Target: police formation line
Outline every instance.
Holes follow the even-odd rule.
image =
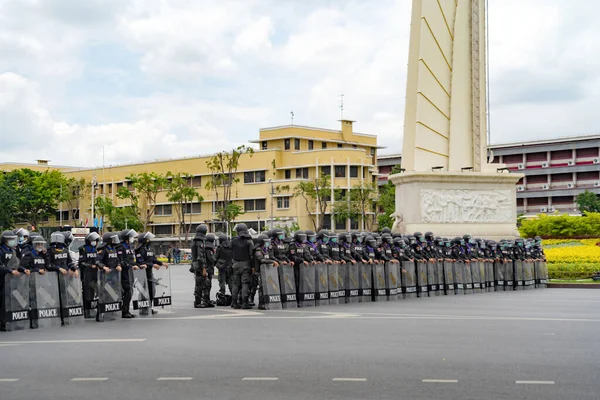
[[[168,265],[158,260],[150,248],[150,242],[155,236],[149,232],[139,234],[131,229],[103,234],[102,239],[95,231],[86,235],[84,245],[80,247],[77,255],[72,256],[69,247],[74,238],[71,232],[53,232],[50,236],[50,245],[41,235],[22,229],[14,231],[3,231],[0,237],[0,291],[1,329],[5,331],[50,326],[71,325],[83,322],[84,318],[91,318],[101,322],[119,316],[126,319],[135,317],[134,313],[141,316],[156,314],[158,309],[171,306],[170,278]]]
[[[493,241],[474,238],[469,235],[452,239],[436,237],[432,233],[407,235],[392,234],[387,228],[380,233],[356,232],[337,234],[323,230],[317,233],[310,231],[297,231],[289,238],[282,229],[274,229],[255,238],[251,237],[245,224],[238,224],[236,228],[237,236],[230,241],[225,235],[208,233],[206,225],[198,226],[192,249],[192,265],[190,270],[195,276],[194,307],[201,308],[230,305],[234,308],[252,309],[257,290],[259,310],[319,306],[331,304],[383,301],[444,295],[461,295],[495,291],[526,290],[545,287],[548,275],[541,238]],[[210,299],[211,285],[215,266],[219,276],[219,289],[215,303]],[[225,290],[228,285],[230,294]]]

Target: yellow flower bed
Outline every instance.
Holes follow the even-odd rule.
[[[577,279],[590,278],[596,271],[600,270],[600,246],[596,246],[600,239],[585,239],[581,240],[573,239],[556,240],[544,240],[543,244],[545,253],[548,261],[548,269],[550,278]]]

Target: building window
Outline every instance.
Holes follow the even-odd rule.
[[[314,141],[312,140],[308,140],[308,150],[313,150],[314,146]]]
[[[155,207],[154,214],[157,216],[165,216],[172,215],[172,205],[168,204],[169,205],[158,205]]]
[[[250,200],[244,200],[244,209],[246,212],[253,211],[264,211],[266,208],[266,200],[264,199],[252,199]]]
[[[286,170],[285,171],[285,179],[287,180],[291,179],[291,171],[292,170],[288,169]]]
[[[322,142],[322,149],[327,149],[327,142]]]
[[[290,198],[289,196],[285,196],[283,197],[278,197],[277,200],[277,208],[280,209],[289,209],[290,205]]]
[[[219,210],[224,208],[224,202],[222,201],[218,201],[220,202],[212,202],[212,213],[217,213],[218,211]]]
[[[268,146],[267,148],[267,141],[263,141],[262,140],[261,145],[262,150],[267,150]]]
[[[290,139],[285,139],[284,142],[284,149],[286,150],[290,150]]]
[[[346,167],[344,166],[335,166],[335,177],[337,178],[341,178],[346,176]]]
[[[350,221],[350,229],[353,230],[358,230],[359,228],[358,220],[352,219]]]
[[[337,230],[345,230],[346,228],[346,220],[338,221],[336,219],[335,228]]]
[[[201,214],[201,203],[186,203],[188,204],[183,204],[184,215],[185,214]]]
[[[357,149],[357,145],[355,144],[353,144],[352,147],[353,149]]]
[[[342,148],[343,147],[342,143],[338,143],[337,146],[337,148]]]
[[[350,166],[350,177],[353,178],[358,178],[358,166]]]
[[[63,222],[68,220],[69,218],[69,212],[68,210],[66,211],[62,211],[62,218]],[[59,222],[61,219],[61,212],[59,211],[58,210],[55,214],[56,221]]]
[[[371,148],[371,156],[375,156],[376,149],[375,148]]]
[[[328,214],[323,216],[323,229],[328,230],[332,229],[331,228],[331,215]]]
[[[329,166],[322,166],[321,169],[321,174],[324,175],[331,175],[331,167]]]
[[[251,171],[249,172],[245,172],[244,175],[244,183],[252,183],[265,182],[266,171]]]
[[[121,188],[123,187],[123,182],[120,182],[116,184],[116,191],[117,191]]]
[[[308,175],[309,173],[308,168],[297,168],[296,171],[296,179],[308,179]]]
[[[153,227],[154,233],[154,234],[159,235],[169,235],[173,234],[173,225],[159,225]]]
[[[196,176],[191,178],[191,183],[192,187],[201,187],[202,183],[201,176]]]
[[[294,139],[294,146],[295,150],[300,150],[300,139]]]

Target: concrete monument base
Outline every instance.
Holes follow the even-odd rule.
[[[394,233],[412,234],[417,231],[423,233],[430,231],[439,236],[452,238],[466,234],[470,234],[475,237],[498,240],[504,238],[514,238],[519,236],[516,226],[516,184],[522,176],[521,174],[488,172],[407,172],[393,175],[388,178],[396,187],[396,212],[394,216],[396,220],[393,229]]]

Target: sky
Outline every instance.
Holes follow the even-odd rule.
[[[340,95],[344,93],[344,118],[355,120],[356,132],[377,134],[379,144],[386,147],[380,155],[401,152],[411,0],[0,0],[0,162],[33,162],[37,159],[48,159],[55,165],[97,166],[106,165],[208,154],[231,148],[257,138],[259,128],[290,124],[290,111],[294,111],[294,124],[339,129]],[[600,25],[596,22],[600,3],[592,0],[489,0],[491,143],[599,133],[600,79]]]

